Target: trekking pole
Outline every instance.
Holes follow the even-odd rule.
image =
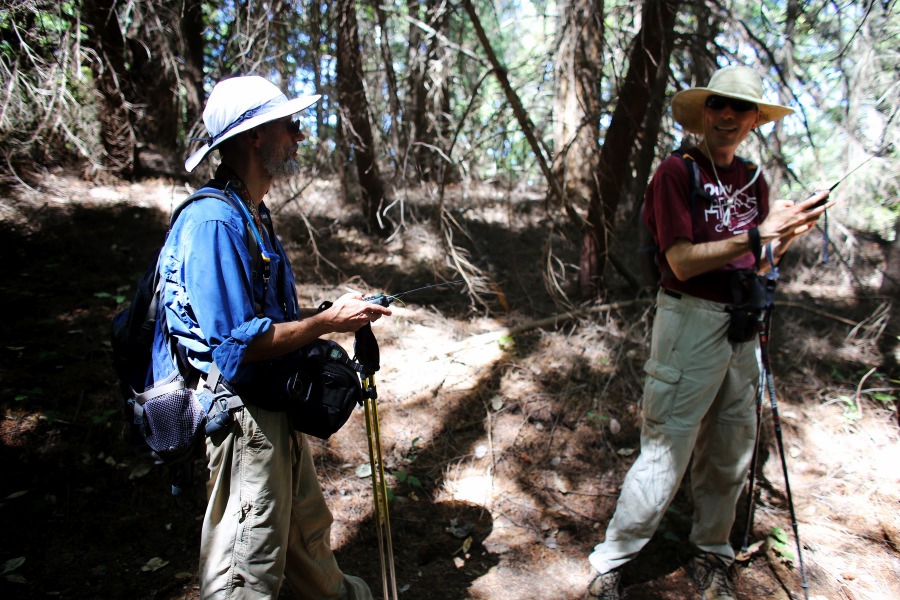
[[[397,600],[398,596],[391,536],[387,496],[387,489],[384,470],[377,402],[377,392],[375,391],[374,376],[370,374],[363,380],[365,416],[373,490],[374,510],[379,549],[379,554],[384,595],[384,600]]]
[[[775,390],[774,378],[772,374],[768,351],[768,340],[771,321],[771,314],[775,304],[771,303],[765,310],[765,315],[761,322],[762,326],[759,332],[760,352],[763,376],[770,402],[774,429],[784,477],[787,501],[792,527],[795,537],[801,580],[801,586],[804,592],[804,598],[808,600],[808,585],[802,555],[801,541],[799,535],[798,525],[789,482],[789,478]],[[769,279],[769,288],[774,296],[776,272],[773,277]]]
[[[758,465],[762,423],[761,418],[764,389],[764,376],[761,371],[758,386],[756,400],[756,431],[749,476],[748,492],[747,496],[748,500],[746,516],[746,523],[745,532],[741,549],[742,553],[746,554],[749,548],[749,537],[751,533],[755,514],[756,498],[755,482]]]

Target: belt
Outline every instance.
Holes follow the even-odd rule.
[[[671,290],[667,288],[663,288],[663,292],[664,294],[673,298],[677,300],[681,300],[682,296],[682,294],[678,292]]]

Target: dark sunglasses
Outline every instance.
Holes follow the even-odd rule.
[[[296,136],[303,133],[301,124],[298,120],[294,120],[289,117],[285,118],[274,121],[274,123],[279,123],[284,125],[291,136]]]
[[[734,112],[747,112],[757,110],[758,106],[752,102],[715,95],[711,95],[706,98],[705,106],[712,110],[723,110],[727,107],[731,107]]]

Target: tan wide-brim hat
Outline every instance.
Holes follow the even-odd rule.
[[[209,97],[203,115],[203,120],[209,134],[208,138],[200,138],[205,144],[185,161],[185,167],[188,172],[192,171],[210,151],[229,138],[267,122],[291,115],[311,106],[320,99],[319,95],[302,96],[289,100],[276,85],[259,76],[243,76],[223,80],[216,84]]]
[[[753,69],[743,66],[729,66],[717,70],[712,76],[707,86],[683,90],[674,95],[671,102],[673,117],[687,132],[703,135],[703,113],[707,96],[716,95],[752,102],[759,106],[759,118],[757,126],[781,119],[795,111],[791,108],[763,101],[763,87],[761,78]]]

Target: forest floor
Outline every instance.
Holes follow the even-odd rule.
[[[391,489],[390,520],[399,597],[425,600],[580,599],[591,577],[586,557],[603,536],[624,477],[639,450],[639,399],[653,303],[611,280],[612,293],[599,304],[565,306],[548,294],[544,266],[576,263],[560,249],[559,261],[547,261],[546,248],[570,248],[548,224],[540,196],[527,190],[453,190],[445,199],[458,250],[448,252],[433,224],[438,222],[438,200],[424,190],[402,193],[405,227],[387,242],[359,233],[360,215],[339,202],[335,184],[318,181],[302,190],[286,188],[272,198],[277,228],[293,259],[302,303],[311,306],[349,290],[395,293],[456,277],[448,262],[471,263],[483,271],[478,299],[460,285],[428,289],[393,304],[394,316],[376,323],[383,364],[378,380],[383,455]],[[198,536],[205,495],[201,478],[176,505],[169,492],[166,469],[151,466],[146,454],[122,441],[121,407],[108,345],[110,319],[124,305],[163,237],[169,210],[186,194],[184,186],[161,180],[100,185],[48,173],[0,194],[0,297],[6,310],[0,325],[0,443],[1,597],[9,598],[197,599]],[[813,236],[783,270],[771,341],[778,408],[810,599],[900,599],[900,435],[897,412],[898,384],[879,369],[888,305],[877,296],[881,250],[860,236],[844,246],[844,259],[818,264]],[[381,576],[370,481],[359,474],[369,458],[362,410],[328,441],[311,440],[320,479],[335,519],[332,540],[341,567],[366,579],[380,598]],[[767,401],[763,416],[763,456],[749,550],[733,571],[740,598],[804,598],[782,467]],[[693,584],[683,568],[692,513],[688,489],[683,485],[652,542],[624,571],[629,599],[693,599]],[[741,503],[733,542],[743,545],[746,501]]]

